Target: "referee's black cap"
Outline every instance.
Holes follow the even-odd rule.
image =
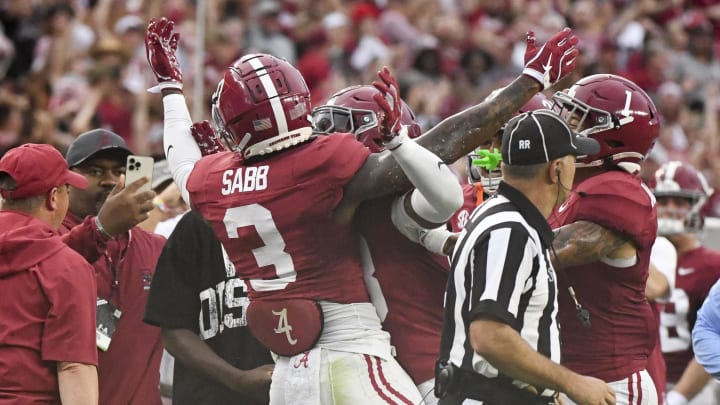
[[[559,115],[548,109],[541,109],[523,113],[511,119],[506,126],[502,138],[502,162],[510,166],[542,164],[567,155],[581,156],[592,155],[599,152],[600,146],[596,140],[575,133]]]

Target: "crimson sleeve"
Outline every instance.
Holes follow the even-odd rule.
[[[105,252],[107,245],[107,240],[100,232],[94,224],[94,217],[88,216],[82,223],[73,227],[66,233],[62,235],[62,241],[72,249],[81,255],[89,263],[93,263]]]
[[[94,273],[92,267],[82,258],[70,250],[63,250],[50,265],[56,266],[55,271],[49,272],[39,280],[44,293],[50,303],[50,307],[41,338],[42,359],[48,361],[66,361],[97,365],[97,353],[95,337],[96,286]]]
[[[626,181],[621,182],[610,180],[589,188],[582,188],[578,189],[580,196],[578,203],[571,205],[570,219],[567,223],[583,220],[595,223],[609,229],[617,231],[631,237],[638,246],[652,246],[656,236],[656,215],[650,192],[644,189],[640,184]]]

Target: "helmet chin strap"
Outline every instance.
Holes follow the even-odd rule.
[[[295,130],[279,134],[273,137],[249,146],[244,149],[238,149],[242,152],[243,157],[247,159],[254,156],[261,156],[275,152],[298,144],[306,141],[310,139],[312,134],[312,127],[304,127]]]
[[[618,167],[627,172],[631,174],[637,174],[640,170],[640,164],[632,162],[621,162],[614,164]],[[622,159],[629,158],[633,158],[641,160],[644,159],[644,156],[636,152],[621,152],[623,153],[612,154],[611,157],[613,162]],[[606,161],[605,159],[600,159],[589,162],[576,162],[576,168],[581,168],[596,167],[604,165]]]

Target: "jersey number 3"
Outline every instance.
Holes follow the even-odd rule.
[[[257,291],[269,291],[282,290],[290,283],[296,281],[296,273],[292,258],[285,250],[286,244],[278,230],[269,210],[257,203],[244,206],[231,208],[227,210],[223,219],[228,237],[232,239],[239,237],[237,229],[242,227],[253,226],[265,245],[251,250],[259,267],[274,265],[276,278],[270,279],[259,279],[249,280],[251,287]]]

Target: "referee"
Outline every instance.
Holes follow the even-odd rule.
[[[599,145],[595,140],[575,135],[562,119],[551,110],[539,110],[515,116],[507,125],[502,139],[503,179],[496,194],[475,210],[459,238],[452,256],[452,275],[448,281],[440,356],[436,373],[436,394],[440,399],[439,405],[453,405],[480,401],[484,405],[521,404],[525,405],[554,404],[559,392],[564,392],[578,404],[615,404],[614,391],[601,380],[577,374],[559,365],[560,351],[555,275],[550,256],[553,234],[546,220],[554,207],[566,199],[570,191],[565,185],[573,185],[576,156],[597,153]]]

